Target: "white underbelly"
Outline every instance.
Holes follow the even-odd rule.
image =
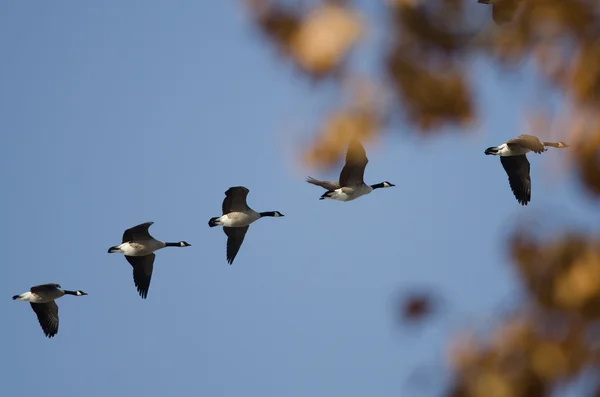
[[[43,296],[31,293],[30,291],[24,293],[20,295],[19,300],[35,303],[45,303],[50,302],[64,295],[64,293],[60,290],[49,291],[45,291]]]
[[[221,223],[226,227],[242,227],[247,226],[259,219],[259,215],[253,213],[249,214],[241,212],[234,212],[224,215],[220,219]]]
[[[330,197],[326,197],[334,200],[341,201],[345,202],[354,200],[360,197],[370,193],[373,189],[367,185],[363,185],[365,186],[350,188],[342,188],[334,190]]]
[[[133,243],[124,243],[119,246],[120,251],[125,255],[130,256],[145,256],[163,247],[164,246],[157,241],[145,241],[142,243],[135,242]]]

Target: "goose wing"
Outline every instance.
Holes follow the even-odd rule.
[[[512,145],[517,145],[529,149],[534,152],[539,154],[546,150],[542,142],[536,137],[531,135],[523,134],[517,137],[510,140],[506,141],[506,143],[509,147]]]
[[[153,265],[155,258],[155,253],[144,256],[124,256],[133,268],[133,279],[138,292],[142,299],[146,299],[147,297],[153,270]]]
[[[49,338],[51,338],[57,334],[59,326],[58,307],[54,300],[46,303],[35,303],[29,302],[38,319],[38,321],[45,335]]]
[[[149,232],[149,227],[155,222],[147,222],[142,224],[141,224],[128,229],[124,232],[122,240],[123,243],[133,241],[141,241],[146,240],[153,239]]]
[[[234,187],[230,187],[225,193],[226,196],[224,200],[222,205],[222,209],[223,215],[232,212],[243,212],[249,209],[246,200],[247,196],[249,192],[249,189],[243,186],[238,186]]]
[[[360,185],[364,183],[364,171],[368,162],[365,149],[357,139],[350,141],[346,155],[346,162],[340,174],[339,181],[340,186],[344,187]]]
[[[513,156],[501,156],[500,159],[503,166],[508,176],[510,186],[513,193],[518,202],[522,205],[527,205],[531,198],[530,164],[524,154],[523,155]]]
[[[232,264],[244,240],[246,234],[250,226],[245,226],[243,227],[223,227],[224,232],[227,236],[227,260],[230,265]]]
[[[324,181],[315,179],[311,177],[306,178],[306,182],[322,187],[329,191],[333,191],[338,189],[341,187],[340,186],[339,182],[333,181]]]
[[[48,291],[53,291],[57,289],[60,289],[62,287],[58,284],[54,283],[47,283],[49,284],[44,284],[31,287],[30,290],[31,293],[42,293]]]

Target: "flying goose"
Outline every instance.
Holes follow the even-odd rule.
[[[149,227],[155,222],[147,222],[128,229],[124,232],[122,239],[122,244],[108,248],[108,253],[122,253],[133,268],[133,277],[135,285],[140,296],[146,300],[152,275],[155,256],[153,252],[166,247],[187,247],[192,245],[184,241],[176,242],[165,242],[154,239],[149,233]]]
[[[526,157],[526,153],[532,151],[539,154],[547,150],[545,146],[560,148],[570,147],[563,142],[542,142],[537,137],[530,135],[522,134],[517,137],[507,141],[499,146],[495,147],[491,147],[485,150],[485,155],[499,155],[502,164],[508,176],[510,186],[513,193],[518,202],[523,206],[527,205],[531,198],[530,164]]]
[[[45,335],[49,338],[54,337],[58,332],[59,325],[58,308],[55,300],[65,295],[83,296],[88,294],[80,290],[75,291],[63,290],[59,284],[53,283],[49,283],[31,287],[30,291],[11,297],[14,300],[28,301],[36,315],[40,325]]]
[[[263,217],[282,217],[284,215],[278,211],[256,212],[248,206],[246,201],[249,189],[243,186],[230,187],[225,193],[225,198],[222,204],[222,216],[211,218],[208,223],[210,227],[223,226],[224,231],[227,236],[227,246],[226,255],[228,263],[232,264],[244,240],[245,236],[250,224]]]
[[[348,145],[345,164],[339,176],[339,182],[335,181],[323,181],[315,179],[309,176],[306,180],[309,183],[325,188],[327,191],[320,198],[320,200],[327,198],[344,202],[353,200],[369,193],[378,188],[386,188],[396,186],[387,181],[372,185],[368,185],[364,183],[364,173],[368,160],[365,150],[361,143],[356,140],[351,140]]]

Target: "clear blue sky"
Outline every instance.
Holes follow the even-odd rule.
[[[365,177],[370,184],[388,180],[397,185],[350,203],[317,200],[323,190],[303,182],[306,175],[335,179],[339,174],[297,169],[293,144],[310,139],[311,128],[336,104],[331,84],[320,89],[303,80],[260,39],[237,1],[134,2],[113,0],[101,2],[4,2],[0,16],[0,173],[3,183],[0,235],[3,245],[0,310],[3,315],[0,363],[0,395],[28,395],[44,391],[44,396],[160,396],[186,394],[210,396],[344,396],[349,397],[415,395],[405,384],[413,369],[425,365],[442,371],[446,339],[463,322],[480,324],[494,318],[495,309],[513,301],[518,290],[504,251],[508,221],[553,211],[567,211],[556,219],[590,227],[599,221],[569,170],[553,178],[549,170],[566,162],[565,151],[549,151],[543,156],[531,156],[533,187],[532,203],[525,209],[516,203],[498,158],[483,155],[484,149],[519,134],[527,104],[543,100],[530,73],[503,74],[484,59],[472,64],[478,105],[485,116],[471,134],[448,133],[434,140],[417,140],[409,127],[386,131],[385,146],[366,145],[370,160]],[[146,221],[155,221],[150,231],[158,239],[190,242],[193,247],[158,251],[148,300],[139,299],[133,284],[131,267],[122,256],[106,254],[107,248],[119,243],[124,229]],[[287,217],[261,220],[252,225],[233,266],[226,265],[224,232],[207,226],[208,218],[219,215],[225,189],[240,184],[250,188],[249,205],[258,211],[279,210]],[[9,298],[35,284],[57,282],[67,289],[83,289],[89,296],[60,298],[60,333],[51,340],[45,338],[29,305]],[[411,333],[396,327],[393,303],[398,294],[417,287],[432,289],[444,298],[444,314]],[[353,60],[362,71],[373,71],[373,46],[356,51]],[[427,395],[440,389],[430,384]],[[372,20],[382,17],[370,9]]]

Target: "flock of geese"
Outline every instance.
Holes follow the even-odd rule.
[[[122,253],[133,269],[133,280],[139,294],[144,300],[147,296],[153,271],[155,256],[154,252],[166,247],[188,247],[192,245],[184,241],[174,242],[164,242],[156,239],[150,235],[149,229],[153,222],[147,222],[128,229],[123,233],[121,244],[110,247],[108,253]],[[531,198],[530,165],[526,156],[527,152],[542,153],[547,147],[565,148],[569,146],[562,142],[543,142],[533,135],[521,135],[500,145],[485,150],[485,155],[498,155],[508,176],[509,184],[516,199],[522,205],[527,205]],[[226,250],[227,263],[232,264],[241,247],[250,224],[264,217],[281,217],[285,215],[278,211],[256,212],[247,205],[249,189],[241,185],[227,189],[222,205],[222,215],[210,219],[208,223],[210,227],[222,226],[227,239]],[[368,194],[376,189],[393,187],[393,184],[387,181],[371,185],[364,183],[364,172],[368,162],[365,150],[360,142],[354,139],[349,142],[346,154],[346,161],[337,181],[324,181],[308,177],[306,182],[326,189],[319,199],[330,199],[344,202],[351,201]],[[75,291],[65,290],[58,284],[51,283],[32,287],[28,292],[13,296],[13,300],[19,300],[29,302],[45,335],[50,338],[57,334],[59,326],[58,307],[55,300],[65,295],[84,296],[88,294],[80,290]]]

